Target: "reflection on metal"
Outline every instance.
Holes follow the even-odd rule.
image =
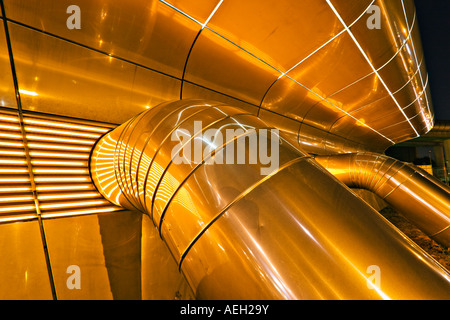
[[[214,0],[136,0],[132,1],[78,0],[82,15],[82,29],[70,30],[66,26],[68,0],[47,0],[45,7],[40,0],[3,0],[0,33],[0,105],[23,111],[23,129],[8,111],[2,112],[0,179],[0,222],[35,219],[38,213],[45,219],[118,210],[120,206],[149,213],[197,297],[228,297],[233,294],[246,298],[424,298],[448,296],[448,276],[435,262],[408,242],[308,156],[367,151],[382,152],[391,145],[428,132],[435,122],[413,0],[304,0],[228,1]],[[261,179],[259,165],[174,165],[171,161],[171,133],[182,134],[177,128],[193,129],[192,121],[197,118],[215,130],[233,127],[256,128],[275,127],[283,131],[279,169]],[[95,122],[81,123],[64,118],[37,116],[51,114],[120,124],[136,116],[101,139],[97,144],[91,167],[97,188],[114,206],[99,195],[88,176],[88,158],[95,141],[109,129]],[[379,266],[384,278],[381,288],[366,289],[367,267],[373,263]],[[381,29],[367,29],[367,8],[376,4],[381,10]],[[203,103],[180,102],[155,106],[178,98],[219,100],[207,108]]]
[[[196,100],[182,100],[164,103],[139,114],[102,137],[95,146],[90,161],[91,174],[97,188],[111,202],[129,209],[138,209],[149,214],[197,298],[270,299],[450,299],[450,274],[429,256],[401,234],[374,210],[335,179],[309,156],[282,137],[270,138],[270,143],[279,143],[279,166],[266,176],[260,174],[263,162],[242,164],[207,162],[222,152],[224,153],[249,132],[258,132],[259,141],[266,138],[258,130],[268,127],[263,121],[245,111],[222,104]],[[183,145],[191,142],[200,144],[202,152],[200,160],[173,165],[179,141],[173,138],[184,134]],[[239,127],[246,133],[210,148],[212,143],[201,134],[212,128],[221,133]],[[376,285],[369,281],[374,264],[381,272],[382,283]],[[254,152],[248,143],[246,154]],[[194,124],[201,120],[201,128]]]
[[[3,0],[19,86],[23,109],[117,123],[122,123],[139,112],[165,101],[181,98],[211,99],[234,105],[264,116],[272,115],[290,120],[298,128],[295,133],[306,147],[318,154],[364,151],[382,152],[391,145],[427,133],[435,122],[417,20],[413,0],[338,0],[318,1],[268,0],[261,2],[230,0],[225,1],[213,0],[190,1],[180,0],[139,0],[124,2],[81,0],[77,2],[82,12],[83,26],[79,31],[66,28],[66,10],[70,2],[54,0],[43,6],[39,0]],[[372,5],[378,6],[381,12],[379,29],[367,28],[368,10]],[[0,40],[6,35],[1,29]],[[0,49],[6,58],[5,48]]]
[[[446,247],[450,247],[450,188],[419,168],[383,155],[370,153],[359,153],[331,156],[318,156],[314,159],[349,187],[362,188],[372,191],[392,206],[400,211],[404,216],[432,238]]]

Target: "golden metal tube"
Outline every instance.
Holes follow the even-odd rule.
[[[222,104],[198,100],[181,100],[162,104],[140,114],[102,137],[96,144],[90,159],[91,176],[99,191],[113,203],[149,214],[194,293],[198,299],[450,299],[450,274],[426,253],[406,238],[384,218],[339,182],[307,154],[294,146],[281,136],[264,134],[267,125],[260,119],[239,109]],[[271,146],[271,156],[278,156],[276,165],[263,175],[261,170],[269,167],[260,153],[255,163],[250,160],[256,151],[251,141],[255,137],[258,147],[264,142]],[[194,144],[194,153],[188,157],[184,147]],[[242,150],[247,157],[242,163],[236,162]],[[225,134],[230,130],[240,133],[229,137]],[[197,157],[195,146],[200,146],[201,154]],[[226,135],[223,141],[210,139]],[[243,142],[244,149],[232,149]],[[185,161],[178,162],[182,150]]]
[[[404,163],[384,155],[372,153],[356,153],[328,156],[318,156],[314,159],[349,187],[354,187],[366,189],[375,193],[400,212],[409,220],[433,239],[446,247],[450,247],[450,189],[432,176],[411,164]]]

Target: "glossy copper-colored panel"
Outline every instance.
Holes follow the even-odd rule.
[[[118,300],[134,300],[141,299],[141,280],[142,268],[141,264],[142,254],[142,214],[138,212],[120,211],[122,212],[107,213],[98,215],[98,221],[106,266],[113,299]]]
[[[305,115],[303,122],[319,129],[327,131],[329,130],[333,123],[335,123],[337,120],[346,115],[336,104],[328,102],[324,100],[311,107]]]
[[[87,299],[141,299],[141,226],[142,214],[126,211],[112,213],[56,219],[44,219],[44,225],[53,275],[55,283],[57,298],[62,300]],[[67,284],[77,284],[76,275],[78,275],[79,287],[73,287]],[[76,265],[78,274],[74,270],[68,268]]]
[[[350,113],[378,100],[386,97],[389,95],[386,89],[379,80],[378,76],[374,73],[372,73],[364,77],[351,84],[351,85],[343,88],[326,97],[328,100],[339,101],[348,113]]]
[[[24,91],[37,95],[23,94],[25,107],[56,113],[57,105],[70,105],[70,116],[80,116],[85,112],[89,118],[119,123],[146,108],[177,97],[182,85],[186,90],[182,98],[208,98],[229,103],[222,95],[241,102],[237,104],[259,106],[296,120],[305,122],[318,128],[328,130],[338,118],[342,118],[339,109],[351,112],[373,103],[391,91],[397,91],[402,85],[407,87],[398,102],[384,106],[392,112],[413,100],[411,94],[426,84],[423,77],[412,79],[422,56],[415,15],[412,1],[360,1],[353,3],[339,0],[321,3],[312,0],[298,2],[286,1],[271,3],[227,1],[204,1],[193,3],[185,1],[151,1],[144,4],[136,0],[126,4],[114,4],[106,0],[78,4],[82,12],[82,30],[69,30],[66,26],[68,1],[50,2],[45,9],[36,1],[20,1],[4,3],[11,22],[13,49],[17,52],[19,84]],[[367,24],[370,14],[367,10],[373,4],[381,8],[382,29],[369,29]],[[336,111],[318,106],[325,99],[335,106]],[[49,33],[45,34],[18,26],[15,21]],[[130,112],[126,115],[119,114],[120,105],[126,103]],[[144,67],[152,68],[175,77],[165,77]],[[183,76],[185,66],[185,78],[189,83],[182,84],[176,79]],[[350,29],[354,38],[345,30],[340,17]],[[396,132],[389,132],[389,139],[397,141]],[[365,125],[374,129],[369,119],[364,119]],[[88,105],[99,105],[97,114]],[[114,112],[107,112],[103,105],[109,105]],[[52,34],[70,41],[54,39]],[[375,146],[373,141],[365,141],[366,145]],[[432,118],[432,111],[428,110],[427,117]],[[346,136],[346,132],[335,132],[341,136]],[[410,138],[417,135],[413,128]],[[373,74],[371,63],[377,71]],[[38,88],[40,92],[25,87]],[[408,113],[405,120],[413,117]],[[100,65],[93,65],[94,59]],[[352,140],[362,140],[354,136]]]
[[[266,123],[275,128],[279,129],[281,133],[289,141],[294,145],[297,146],[299,142],[299,138],[298,138],[300,126],[302,125],[301,122],[292,119],[261,108],[257,116]]]
[[[344,116],[335,122],[329,132],[341,136],[344,138],[357,142],[361,144],[365,144],[365,141],[369,140],[373,142],[373,145],[369,148],[378,148],[378,150],[391,146],[393,142],[390,138],[379,131],[374,131],[377,129],[369,128],[364,124],[368,121],[365,114],[364,116],[356,117]]]
[[[425,96],[424,89],[420,83],[420,79],[414,77],[409,81],[416,82],[414,86],[410,85],[406,85],[396,92],[392,94],[394,98],[402,108],[407,116],[410,117],[416,116],[422,107],[425,111],[425,113],[429,115],[427,104],[427,100]],[[415,110],[411,113],[410,109],[414,109]],[[424,85],[428,86],[428,82]],[[413,106],[413,108],[410,107]]]
[[[367,18],[358,20],[350,29],[355,38],[368,57],[373,66],[378,69],[391,59],[396,53],[398,48],[400,48],[408,35],[409,31],[403,12],[402,7],[401,0],[381,1],[377,0],[373,3],[380,9],[380,28],[369,29],[367,25],[367,21],[370,15],[367,13]]]
[[[261,107],[293,119],[298,121],[302,121],[304,116],[311,106],[323,100],[318,96],[312,93],[288,77],[282,77],[275,82],[272,87],[270,87],[261,104]],[[289,108],[285,107],[289,105]]]
[[[81,16],[81,29],[70,29],[66,26],[66,22],[70,15],[66,13],[67,8],[75,3],[68,0],[59,0],[49,1],[44,5],[39,1],[35,0],[5,1],[7,17],[25,24],[115,56],[123,58],[180,78],[188,51],[200,27],[197,23],[159,1],[155,0],[149,1],[137,0],[122,2],[102,0],[98,1],[85,0],[77,1],[76,5],[80,8]]]
[[[176,263],[166,245],[161,239],[159,234],[153,223],[148,215],[142,215],[142,233],[141,266],[142,270],[141,277],[141,291],[143,300],[175,300],[173,299],[189,300],[194,299],[193,293],[187,283],[183,276],[179,271]]]
[[[419,69],[419,65],[416,63],[415,58],[406,56],[403,52],[395,56],[391,61],[378,71],[379,76],[382,78],[390,92],[395,92],[402,88],[415,74],[418,78],[419,74],[415,72]],[[408,40],[403,49],[405,51],[410,50],[408,46],[410,45]],[[411,81],[408,85],[414,87],[418,85],[415,81]]]
[[[338,135],[321,130],[306,124],[302,122],[298,137],[298,143],[300,148],[311,154],[322,155],[339,153],[346,152],[354,152],[365,149],[364,145],[355,141],[350,140]]]
[[[0,78],[0,106],[15,108],[17,107],[17,103],[15,95],[15,90],[12,76],[11,67],[8,51],[5,33],[4,27],[3,20],[0,20],[0,71],[1,69]],[[1,9],[0,12],[1,15]]]
[[[428,120],[429,120],[426,133],[427,132],[431,130],[435,122],[434,121],[433,103],[431,99],[431,96],[430,85],[427,85],[425,89],[425,99],[428,103],[429,110],[431,110],[431,114],[425,115]],[[428,74],[427,77],[428,79]]]
[[[324,149],[324,141],[327,134],[325,131],[318,129],[307,124],[302,123],[299,130],[298,141],[301,148],[308,151],[309,153],[316,154],[323,154],[327,152]]]
[[[180,10],[199,22],[203,24],[208,21],[208,18],[214,13],[214,9],[220,4],[221,0],[198,0],[194,1],[186,0],[166,0],[166,2]]]
[[[359,119],[363,123],[369,123],[377,130],[381,129],[379,122],[380,121],[384,122],[386,125],[393,124],[406,120],[407,117],[403,114],[396,105],[391,95],[389,95],[351,113],[354,118]],[[389,119],[388,115],[394,116],[393,119]],[[396,136],[392,132],[389,136]],[[383,106],[389,106],[389,108],[383,108]],[[411,127],[411,131],[414,132],[412,128]]]
[[[330,133],[328,133],[324,141],[325,150],[326,150],[325,154],[332,154],[347,153],[354,152],[358,150],[366,150],[369,148],[360,143],[348,140]]]
[[[351,1],[343,0],[331,0],[332,5],[336,8],[342,18],[347,25],[348,26],[357,21],[358,21],[358,17],[364,16],[368,10],[369,6],[373,4],[372,0]],[[364,22],[367,20],[363,18],[359,18]]]
[[[418,132],[421,131],[422,133],[426,130],[428,120],[420,114],[418,114],[418,115],[408,120],[387,126],[385,128],[381,129],[380,128],[380,132],[387,134],[389,132],[391,132],[395,130],[397,133],[397,139],[401,140],[400,139],[401,136],[406,137],[410,131],[409,126],[408,128],[409,123],[410,123],[416,127]]]
[[[52,294],[49,277],[39,225],[37,220],[34,221],[0,224],[0,239],[2,255],[0,262],[0,298],[5,300],[48,299],[52,299]]]
[[[272,155],[279,154],[279,164],[266,175],[262,174],[263,161],[238,163],[232,162],[209,161],[231,146],[230,142],[220,143],[203,135],[211,128],[217,137],[219,129],[242,127],[242,138],[252,132],[258,132],[259,142],[264,139],[261,133],[266,124],[251,115],[238,115],[239,109],[194,100],[164,103],[138,116],[104,136],[97,145],[92,155],[90,164],[94,182],[102,193],[112,201],[120,200],[126,208],[140,207],[152,217],[154,223],[186,278],[196,298],[269,299],[400,299],[404,298],[419,299],[446,298],[449,292],[450,276],[442,267],[414,245],[363,201],[337,181],[305,153],[291,145],[285,139],[273,139],[271,145],[278,145],[278,151],[271,150]],[[200,143],[200,157],[185,155],[187,161],[173,165],[178,151],[174,149],[173,134],[185,137],[182,147],[195,142]],[[381,268],[385,281],[382,287],[368,285],[367,268],[375,263]],[[255,151],[253,144],[247,144],[243,153],[249,156]],[[119,188],[123,194],[118,197],[110,192],[111,188]],[[212,115],[221,110],[225,118],[217,118]],[[141,178],[139,174],[141,165],[147,173]],[[139,143],[139,139],[147,140],[149,147]],[[106,172],[104,166],[108,160],[111,170]],[[147,127],[152,121],[158,125]]]
[[[181,82],[180,80],[160,74],[144,68],[136,66],[133,82],[130,93],[131,97],[128,103],[128,107],[132,109],[141,111],[143,106],[145,108],[150,108],[159,104],[165,101],[179,98]]]
[[[337,18],[324,2],[312,0],[294,1],[263,1],[252,0],[248,1],[228,0],[223,3],[211,19],[208,27],[215,31],[284,73],[296,65],[337,34],[344,29]],[[308,12],[308,14],[302,14],[300,19],[295,17],[294,12],[298,14]]]
[[[209,89],[194,84],[184,80],[182,93],[183,95],[182,99],[202,99],[221,102],[238,107],[252,114],[257,114],[259,108],[255,105],[250,104],[240,100],[235,99],[231,97]]]
[[[259,105],[267,89],[280,73],[270,66],[260,60],[253,55],[243,50],[231,42],[205,27],[194,45],[187,64],[185,78],[190,81],[195,83],[245,101],[254,104]]]
[[[174,79],[149,70],[140,68],[134,65],[23,27],[15,24],[9,23],[16,69],[20,89],[25,90],[21,95],[23,109],[116,123],[123,122],[136,113],[146,109],[146,103],[153,103],[158,102],[162,99],[172,99],[178,96],[180,82]],[[141,85],[133,83],[137,81],[142,81]],[[119,107],[123,104],[127,104],[127,108]]]
[[[287,75],[321,96],[327,96],[369,74],[373,71],[353,41],[349,34],[346,31],[318,51],[304,62],[287,73]]]
[[[66,218],[45,220],[44,223],[48,248],[56,290],[57,298],[62,300],[71,299],[113,299],[104,253],[104,250],[99,222],[97,215],[90,215],[88,216],[70,217]],[[67,286],[67,282],[71,274],[75,274],[73,269],[68,269],[72,265],[79,266],[80,289],[72,288]],[[70,283],[75,283],[75,279]]]

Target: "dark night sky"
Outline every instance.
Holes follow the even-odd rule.
[[[414,0],[416,7],[417,16],[425,59],[426,64],[429,75],[429,82],[435,114],[435,120],[450,120],[450,60],[450,0]]]

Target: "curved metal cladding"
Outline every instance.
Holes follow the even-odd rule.
[[[323,166],[349,187],[363,188],[372,191],[383,199],[393,207],[399,210],[404,216],[432,238],[446,247],[450,247],[450,188],[439,181],[424,171],[410,164],[404,163],[384,155],[369,153],[352,154],[329,156],[318,156],[314,158]]]
[[[143,110],[169,100],[194,98],[215,100],[244,108],[273,124],[283,126],[305,151],[320,155],[362,151],[382,152],[393,144],[413,138],[430,130],[434,121],[427,74],[413,0],[245,0],[132,0],[126,1],[100,0],[78,0],[76,5],[80,8],[82,29],[72,30],[67,27],[69,0],[49,0],[45,6],[39,0],[3,0],[20,88],[36,94],[20,94],[23,109],[117,123],[122,123]]]
[[[181,100],[161,104],[136,116],[104,136],[96,144],[90,160],[91,173],[96,186],[104,196],[115,204],[149,214],[198,299],[450,299],[450,274],[363,201],[351,192],[307,154],[294,146],[259,119],[245,111],[224,104],[194,100]],[[246,156],[244,161],[238,161],[241,154]],[[265,144],[267,153],[261,151]]]

